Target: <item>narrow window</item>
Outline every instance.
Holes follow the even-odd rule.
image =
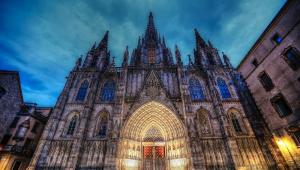
[[[92,62],[91,63],[91,67],[95,67],[96,66],[98,57],[96,56],[94,56]]]
[[[269,90],[273,89],[274,86],[270,77],[264,72],[262,73],[261,73],[259,77],[260,81],[265,89],[267,91],[271,91]]]
[[[150,65],[151,63],[155,63],[155,50],[154,46],[150,46],[148,50],[148,56]]]
[[[31,146],[33,141],[32,139],[27,138],[23,147],[25,149],[30,149]]]
[[[235,130],[235,132],[242,132],[242,130],[240,126],[239,122],[235,114],[234,113],[230,113],[230,117],[234,128]]]
[[[278,112],[280,117],[281,117],[291,114],[292,112],[291,108],[289,106],[281,93],[277,95],[271,99],[271,102],[276,111]]]
[[[12,169],[13,170],[18,170],[22,168],[20,168],[22,163],[23,162],[17,161],[14,163],[14,165]]]
[[[108,80],[104,85],[104,88],[103,89],[101,101],[105,101],[109,102],[114,100],[115,84],[114,80],[112,79]]]
[[[293,70],[296,70],[300,68],[300,54],[292,47],[284,53],[284,58],[289,65],[290,65]]]
[[[275,34],[272,38],[273,41],[277,43],[279,43],[283,40],[282,39],[278,34]]]
[[[89,84],[87,80],[85,80],[81,85],[78,92],[76,99],[77,100],[84,100],[86,95]]]
[[[4,87],[3,89],[0,85],[0,99],[1,99],[5,92]]]
[[[228,88],[225,82],[222,78],[219,77],[217,80],[217,82],[220,92],[222,96],[222,98],[231,98],[231,96],[229,92]]]
[[[15,117],[13,121],[10,126],[10,128],[15,128],[20,118],[21,117]]]
[[[192,101],[194,101],[203,100],[204,98],[204,97],[201,85],[200,84],[199,80],[194,77],[191,77],[189,81],[189,88]]]
[[[69,124],[68,131],[67,130],[67,135],[73,135],[74,133],[75,128],[77,123],[78,116],[76,115],[74,116],[73,116]]]
[[[200,122],[201,130],[202,134],[208,134],[209,132],[208,122],[206,116],[204,114],[200,114],[199,118]]]
[[[258,67],[259,64],[258,63],[256,59],[255,58],[252,62],[252,64],[253,66]]]
[[[2,139],[2,140],[0,144],[1,145],[7,145],[7,144],[9,141],[11,137],[11,135],[5,135]]]
[[[107,116],[104,116],[101,120],[100,122],[99,133],[98,135],[101,136],[106,136],[107,122]]]
[[[40,123],[37,121],[36,121],[31,131],[33,133],[37,133],[39,126],[40,128]]]

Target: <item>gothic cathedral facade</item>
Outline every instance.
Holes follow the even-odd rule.
[[[183,65],[179,48],[175,46],[175,63],[170,49],[165,42],[164,37],[160,37],[154,24],[153,16],[151,12],[145,35],[138,39],[138,45],[133,51],[129,62],[128,46],[124,53],[122,67],[116,67],[108,49],[108,31],[99,44],[95,44],[87,54],[82,66],[80,57],[67,79],[64,89],[60,95],[28,169],[32,169],[103,170],[185,170],[208,169],[281,169],[284,165],[284,160],[272,140],[271,135],[258,110],[240,74],[232,66],[227,56],[223,53],[224,65],[217,51],[210,42],[206,43],[195,28],[196,46],[194,53],[194,62],[190,57],[188,65]]]

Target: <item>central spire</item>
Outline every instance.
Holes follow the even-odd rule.
[[[152,12],[150,12],[149,19],[147,27],[145,34],[145,40],[149,42],[152,40],[153,41],[156,43],[158,39],[157,35],[157,31],[155,26],[153,17]]]

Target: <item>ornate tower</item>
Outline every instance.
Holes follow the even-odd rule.
[[[63,90],[59,97],[50,120],[44,132],[29,169],[43,169],[60,168],[72,170],[77,169],[117,169],[121,170],[168,169],[188,170],[197,169],[277,169],[279,164],[273,153],[273,148],[266,144],[269,138],[259,116],[258,112],[246,87],[238,72],[234,70],[225,54],[223,55],[226,66],[222,63],[218,51],[210,42],[206,44],[196,29],[196,48],[194,54],[194,61],[190,58],[188,65],[183,65],[179,48],[175,46],[175,57],[178,63],[174,63],[171,51],[166,45],[164,37],[160,37],[155,26],[152,13],[150,13],[147,28],[144,36],[139,37],[137,46],[133,51],[128,66],[129,54],[127,46],[124,53],[122,67],[116,67],[114,61],[110,61],[110,54],[108,50],[108,31],[96,49],[96,43],[87,54],[83,66],[80,67],[82,58],[80,57],[70,74]],[[253,130],[252,126],[258,128]]]

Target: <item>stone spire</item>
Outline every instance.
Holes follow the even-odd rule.
[[[157,32],[155,26],[153,17],[152,12],[150,12],[149,19],[147,27],[145,34],[145,37],[146,41],[150,42],[151,40],[155,42],[157,42],[158,38],[157,36]]]
[[[79,56],[79,58],[76,63],[76,64],[73,69],[73,71],[74,71],[78,70],[81,65],[82,59],[82,54],[80,58]],[[95,45],[94,44],[94,46],[95,46]]]
[[[175,54],[178,66],[180,63],[182,66],[181,55],[181,54],[176,44],[175,47]]]
[[[128,46],[127,46],[123,56],[123,60],[122,67],[126,67],[128,64],[129,53],[128,50]]]
[[[97,48],[99,50],[103,50],[107,51],[108,49],[108,35],[109,31],[108,30],[99,44]]]
[[[230,62],[229,58],[226,56],[224,52],[222,52],[224,61],[225,63],[229,68],[233,68],[233,67]]]
[[[207,46],[207,45],[203,39],[198,32],[196,28],[195,30],[196,44],[197,51],[199,48],[203,48]]]

